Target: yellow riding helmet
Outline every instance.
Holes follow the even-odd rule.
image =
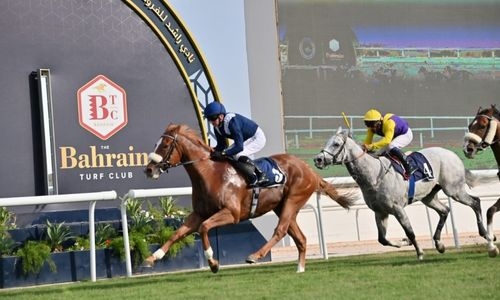
[[[364,116],[364,121],[379,121],[382,117],[381,113],[378,111],[374,109],[369,109]]]

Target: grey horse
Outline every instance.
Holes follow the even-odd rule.
[[[375,212],[375,218],[378,231],[378,242],[385,246],[401,247],[400,243],[396,243],[386,239],[387,220],[389,214],[393,215],[404,229],[406,235],[416,251],[418,260],[423,260],[424,252],[415,239],[415,235],[404,207],[409,203],[408,198],[409,183],[391,167],[391,163],[387,157],[375,157],[365,152],[346,132],[340,129],[329,139],[324,148],[314,159],[315,166],[320,169],[333,164],[344,164],[349,172],[360,188],[367,206]],[[483,224],[480,202],[478,197],[468,194],[465,188],[466,184],[473,187],[480,179],[465,168],[459,157],[451,151],[440,147],[425,148],[420,151],[428,160],[433,170],[434,179],[417,181],[415,185],[415,191],[413,202],[420,201],[428,207],[436,211],[439,216],[439,221],[433,236],[435,247],[440,253],[445,253],[445,247],[441,240],[441,232],[451,209],[439,201],[435,196],[441,189],[448,196],[455,200],[472,208],[476,216],[479,235],[488,240],[489,238]]]

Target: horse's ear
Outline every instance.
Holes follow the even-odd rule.
[[[476,114],[478,115],[482,110],[482,108],[480,105]]]
[[[342,132],[342,126],[339,126],[337,130],[336,134],[341,134]]]

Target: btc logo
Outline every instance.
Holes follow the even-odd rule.
[[[77,93],[79,122],[81,126],[101,139],[106,140],[127,125],[128,120],[127,115],[126,94],[124,89],[103,75],[98,75],[79,89]]]

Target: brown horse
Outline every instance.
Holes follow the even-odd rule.
[[[229,224],[236,224],[243,220],[263,215],[272,210],[280,217],[272,238],[260,249],[246,259],[246,263],[255,263],[269,252],[273,246],[281,240],[287,232],[293,239],[298,249],[298,266],[297,273],[305,271],[306,238],[300,229],[296,219],[298,213],[315,191],[323,192],[343,207],[347,209],[355,202],[354,194],[348,191],[342,194],[338,192],[334,186],[324,180],[303,161],[296,157],[285,154],[271,155],[287,178],[284,184],[273,188],[266,188],[261,190],[257,207],[252,209],[252,190],[228,161],[216,161],[209,159],[212,149],[206,145],[197,133],[186,125],[169,124],[156,146],[155,152],[150,154],[150,161],[145,170],[146,174],[149,178],[157,179],[161,173],[171,167],[184,166],[190,178],[192,186],[192,213],[188,215],[183,224],[165,244],[144,261],[144,266],[152,266],[155,260],[161,259],[170,248],[172,244],[189,234],[195,232],[200,233],[205,256],[213,273],[218,272],[219,264],[217,260],[213,258],[213,253],[207,233],[213,228]]]
[[[466,157],[473,159],[476,153],[490,147],[493,151],[499,170],[497,174],[500,180],[500,112],[495,105],[491,105],[491,107],[486,109],[479,108],[475,117],[468,127],[468,133],[466,133],[464,140],[465,141],[463,150]],[[495,257],[500,252],[494,243],[496,239],[493,233],[493,216],[500,208],[500,198],[487,210],[487,228],[490,239],[488,243],[488,249],[490,257]]]

